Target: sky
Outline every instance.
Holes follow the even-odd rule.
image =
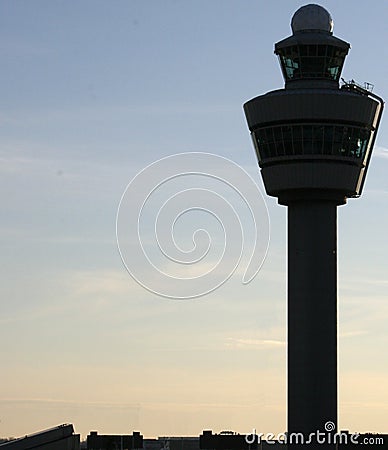
[[[284,85],[273,47],[274,43],[290,35],[291,15],[304,3],[292,0],[195,0],[85,0],[81,2],[50,0],[11,0],[0,2],[0,192],[2,209],[0,228],[1,251],[0,316],[0,437],[20,436],[69,421],[84,438],[91,431],[125,434],[137,430],[147,437],[166,435],[199,435],[203,429],[282,433],[286,427],[286,210],[265,194],[242,109],[243,102]],[[270,242],[264,263],[253,281],[243,285],[241,267],[219,288],[198,298],[182,300],[164,298],[142,287],[129,274],[121,260],[116,239],[116,217],[120,200],[129,182],[148,165],[171,155],[202,151],[235,162],[254,179],[265,198],[270,222]],[[387,326],[388,124],[383,116],[363,195],[338,209],[339,391],[339,429],[388,432],[386,421],[388,413],[388,331]],[[367,5],[348,0],[320,2],[334,18],[334,34],[352,44],[342,77],[373,83],[375,93],[388,99],[387,2],[376,0]],[[211,231],[224,231],[221,223],[193,215],[177,230],[180,246],[188,253],[192,247],[193,224],[210,224]],[[155,217],[147,212],[142,237],[152,254]],[[238,210],[251,243],[254,236],[246,209]],[[136,215],[135,204],[129,200],[125,213]],[[261,208],[260,234],[268,218]],[[132,197],[137,203],[143,194],[139,188]],[[222,241],[214,240],[217,251],[222,250]],[[122,237],[136,245],[132,235]]]

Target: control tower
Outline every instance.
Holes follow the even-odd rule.
[[[342,82],[340,87],[341,73],[350,45],[333,35],[333,22],[329,13],[319,5],[309,4],[296,11],[291,21],[292,35],[275,44],[275,53],[278,57],[285,82],[285,87],[254,98],[243,106],[253,141],[267,194],[278,198],[279,204],[288,206],[288,433],[314,433],[318,430],[325,431],[325,424],[330,421],[335,425],[332,434],[336,432],[337,416],[337,206],[345,204],[348,198],[356,198],[361,195],[383,108],[383,99],[353,82]],[[316,448],[334,449],[335,445],[317,445]]]

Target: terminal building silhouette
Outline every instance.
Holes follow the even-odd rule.
[[[92,431],[87,437],[87,450],[128,450],[143,449],[143,436],[138,432],[133,431],[132,435],[99,435],[97,431]]]
[[[65,424],[16,439],[10,440],[0,444],[0,450],[125,450],[271,450],[281,450],[287,448],[287,446],[274,440],[256,439],[254,435],[248,435],[227,431],[214,433],[210,430],[205,430],[198,436],[173,436],[153,438],[144,438],[140,432],[134,431],[130,434],[114,435],[108,435],[100,434],[96,431],[91,431],[84,442],[80,443],[80,435],[74,433],[73,424]],[[373,449],[388,450],[388,435],[378,434],[361,434],[358,438],[358,444],[352,444],[350,438],[338,445],[338,450],[356,450],[361,443],[364,449]],[[342,432],[349,436],[349,432]],[[321,446],[322,450],[328,447]]]
[[[337,206],[345,204],[348,198],[356,198],[361,195],[383,109],[382,99],[354,82],[341,82],[341,73],[350,45],[333,35],[333,22],[329,13],[319,5],[309,4],[296,11],[291,22],[293,35],[275,44],[275,53],[278,57],[285,82],[284,88],[261,95],[245,103],[244,109],[267,194],[278,198],[278,203],[288,207],[288,419],[287,429],[289,433],[300,432],[306,435],[325,429],[325,424],[329,422],[332,433],[336,433],[337,419]],[[334,449],[334,445],[326,445],[325,449]]]
[[[74,429],[72,424],[63,424],[58,426],[19,438],[8,441],[0,445],[0,450],[30,450],[34,449],[41,450],[80,450],[80,435],[74,433]]]

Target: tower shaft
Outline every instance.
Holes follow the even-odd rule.
[[[324,430],[325,423],[330,421],[337,425],[337,250],[337,203],[333,201],[309,199],[291,202],[288,206],[288,433],[302,433],[306,436],[319,430]],[[330,448],[326,443],[325,449]]]

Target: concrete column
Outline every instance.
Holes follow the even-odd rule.
[[[310,200],[295,201],[288,204],[288,432],[310,434],[319,430],[325,433],[325,423],[330,421],[337,425],[337,247],[336,229],[337,203],[333,201]],[[335,449],[335,445],[310,445],[308,448]],[[301,447],[297,445],[290,448]]]

